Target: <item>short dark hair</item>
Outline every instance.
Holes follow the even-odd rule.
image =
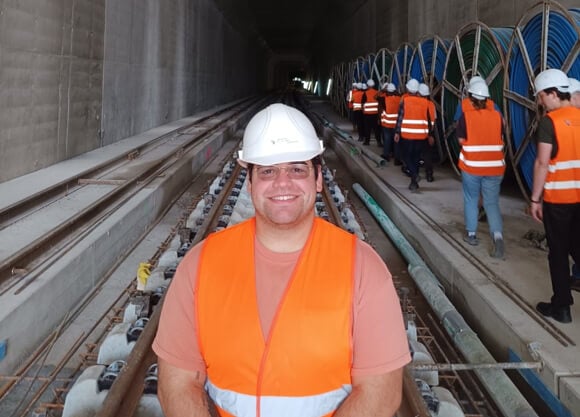
[[[549,94],[553,92],[556,93],[557,97],[561,100],[568,100],[568,102],[571,98],[571,94],[568,92],[562,92],[555,87],[550,87],[543,90],[546,94]]]

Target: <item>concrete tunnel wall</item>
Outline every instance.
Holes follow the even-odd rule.
[[[291,65],[284,59],[272,57],[258,40],[242,33],[229,23],[212,0],[0,0],[0,183],[163,124],[260,91],[281,86]],[[326,81],[333,66],[386,47],[394,51],[404,41],[414,42],[426,35],[433,34],[449,39],[466,23],[479,20],[492,27],[515,25],[521,17],[537,1],[527,0],[436,1],[428,0],[392,1],[369,0],[343,22],[323,21],[314,35],[310,56],[300,58],[301,65],[306,65],[313,78]],[[573,0],[560,1],[564,7],[575,7]]]

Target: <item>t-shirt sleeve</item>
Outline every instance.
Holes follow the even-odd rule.
[[[352,375],[357,377],[371,375],[378,375],[390,372],[404,366],[411,361],[408,341],[403,322],[401,307],[389,270],[380,257],[367,243],[358,240],[355,264],[355,280],[353,314],[353,358]]]
[[[205,375],[206,366],[199,349],[194,308],[194,292],[202,242],[189,249],[187,254],[180,263],[173,278],[163,302],[160,320],[156,336],[153,343],[153,350],[160,357],[175,367],[191,371],[197,371]]]
[[[538,127],[535,133],[534,138],[536,145],[540,143],[545,143],[553,145],[551,157],[552,159],[556,156],[558,148],[557,147],[557,142],[555,139],[555,131],[554,126],[552,120],[548,116],[544,116],[539,120]]]

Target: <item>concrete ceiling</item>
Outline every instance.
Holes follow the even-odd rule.
[[[273,53],[299,52],[307,55],[317,31],[326,27],[331,28],[346,20],[368,0],[294,0],[290,1],[278,0],[213,0],[229,21],[243,31],[258,36]]]

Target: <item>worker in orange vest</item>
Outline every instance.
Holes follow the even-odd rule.
[[[385,93],[380,101],[380,121],[382,129],[383,151],[381,156],[387,161],[390,161],[391,157],[394,157],[396,161],[400,159],[398,152],[398,145],[394,148],[394,136],[398,113],[401,97],[398,93],[396,87],[393,83],[385,83],[382,89]]]
[[[458,121],[456,132],[458,140],[462,147],[459,158],[458,165],[462,173],[462,179],[464,206],[464,213],[466,232],[464,239],[467,243],[474,246],[480,244],[476,234],[478,221],[478,203],[481,194],[487,216],[490,234],[492,242],[491,256],[495,258],[502,258],[504,254],[503,225],[499,203],[500,189],[505,171],[503,128],[503,119],[500,113],[487,103],[489,92],[486,84],[482,84],[479,88],[470,94],[471,105],[472,109],[464,112]]]
[[[571,291],[569,256],[580,260],[580,109],[571,105],[570,84],[567,74],[557,69],[548,69],[541,72],[535,79],[534,84],[536,97],[547,113],[541,118],[535,134],[537,149],[530,202],[530,213],[535,220],[543,222],[549,251],[548,260],[553,292],[550,302],[539,302],[535,309],[543,315],[562,323],[568,323],[572,321],[570,306],[574,302]]]
[[[255,217],[212,234],[189,251],[179,265],[166,295],[153,348],[158,356],[158,394],[165,417],[191,416],[210,417],[206,394],[215,405],[219,416],[332,416],[336,414],[394,416],[402,399],[403,368],[411,360],[399,301],[388,269],[374,249],[357,237],[315,216],[316,195],[323,190],[322,159],[323,146],[309,120],[301,111],[277,102],[257,113],[246,126],[238,161],[248,172],[247,186],[255,211]]]

